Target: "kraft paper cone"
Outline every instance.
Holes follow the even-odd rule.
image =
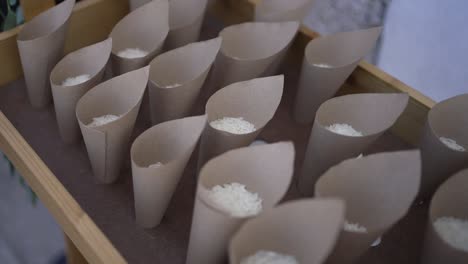
[[[421,160],[419,150],[382,153],[366,156],[360,159],[354,159],[347,160],[328,170],[317,182],[315,190],[318,197],[340,197],[346,202],[346,220],[351,223],[356,223],[367,228],[367,232],[351,232],[343,230],[333,251],[327,260],[327,264],[341,264],[352,263],[369,248],[374,241],[406,215],[419,190],[421,174]]]
[[[53,69],[50,76],[50,80],[59,130],[62,140],[68,143],[76,142],[80,139],[81,134],[75,113],[76,105],[78,101],[87,91],[101,82],[103,78],[106,64],[108,62],[112,46],[112,39],[110,39],[83,48],[69,54],[62,59]],[[90,75],[90,79],[77,85],[67,86],[62,85],[63,81],[71,77],[75,77],[84,74]]]
[[[235,235],[231,241],[229,248],[229,256],[231,264],[239,264],[244,259],[252,255],[261,250],[266,250],[294,256],[299,263],[316,264],[322,264],[334,247],[343,224],[345,211],[345,206],[342,200],[334,199],[305,199],[286,203],[277,207],[272,210],[246,222]]]
[[[222,38],[217,38],[211,40],[195,43],[167,52],[155,58],[150,64],[149,94],[152,123],[155,124],[166,121],[183,117],[188,115],[199,94],[202,87],[221,46]]]
[[[139,7],[130,13],[115,25],[110,35],[113,39],[112,56],[111,54],[113,74],[118,75],[146,66],[150,61],[162,51],[162,48],[169,31],[169,5],[168,0],[153,0],[146,4]],[[146,56],[139,58],[124,58],[117,55],[119,51],[127,49],[128,48],[137,48],[149,52]]]
[[[171,0],[169,3],[169,20],[170,30],[166,42],[166,49],[169,50],[184,46],[190,43],[195,42],[199,39],[201,29],[207,5],[207,0]]]
[[[313,122],[316,111],[323,102],[331,98],[339,89],[356,67],[361,59],[372,50],[382,30],[381,26],[368,29],[351,32],[344,32],[318,38],[311,40],[306,48],[296,98],[294,109],[294,117],[297,122],[304,123],[309,123]]]
[[[302,169],[301,177],[299,180],[299,188],[302,193],[306,195],[312,195],[315,183],[318,177],[331,167],[346,159],[356,157],[359,155],[383,133],[392,126],[404,110],[408,102],[408,94],[369,94],[360,94],[348,95],[334,98],[327,101],[319,108],[312,129]],[[345,123],[350,125],[355,129],[363,133],[363,136],[355,137],[342,135],[329,131],[326,127],[336,123]]]
[[[454,217],[460,219],[468,220],[468,207],[466,206],[468,199],[468,171],[466,169],[457,173],[451,177],[441,185],[433,197],[431,203],[429,211],[429,221],[426,234],[423,255],[423,264],[437,264],[441,263],[460,264],[468,263],[468,252],[455,248],[445,241],[436,231],[433,224],[439,217]]]
[[[294,167],[294,145],[290,142],[279,142],[279,143],[248,147],[230,151],[210,161],[202,168],[198,183],[186,264],[214,264],[221,263],[227,255],[227,246],[231,237],[248,217],[233,217],[215,207],[207,196],[207,192],[214,186],[236,182],[245,185],[250,192],[258,193],[262,200],[262,212],[267,212],[276,205],[288,190],[292,178]]]
[[[188,161],[197,143],[206,122],[206,116],[197,116],[169,121],[152,127],[143,133],[136,139],[132,145],[131,152],[133,183],[135,203],[136,222],[144,228],[151,228],[159,224],[163,217]],[[158,167],[149,167],[159,162],[163,164]]]
[[[463,146],[468,150],[468,120],[465,115],[468,111],[468,94],[463,94],[438,103],[429,111],[425,128],[420,143],[420,148],[422,153],[423,167],[423,173],[421,194],[421,198],[429,198],[441,183],[445,181],[448,177],[463,168],[468,167],[468,151],[461,152],[450,148],[440,141],[439,137],[446,137],[455,140],[459,145]]]
[[[281,0],[263,0],[255,7],[255,21],[302,21],[307,14],[314,3],[314,0],[291,0],[287,1]]]
[[[278,107],[282,97],[284,81],[284,75],[261,78],[232,84],[220,90],[211,96],[206,104],[207,122],[205,129],[201,137],[198,164],[198,168],[201,168],[208,160],[229,150],[241,147],[247,146],[252,143],[263,128],[273,117]],[[229,132],[221,131],[211,127],[210,122],[224,117],[232,117],[236,118],[241,117],[254,125],[255,131],[245,134],[233,134]]]
[[[215,61],[214,72],[214,90],[233,83],[274,74],[275,69],[279,64],[295,36],[299,27],[299,22],[278,22],[274,23],[258,22],[250,22],[231,26],[226,28],[220,32],[223,42],[220,53]]]
[[[62,57],[69,18],[75,3],[75,0],[67,0],[55,6],[35,17],[24,25],[17,38],[17,43],[27,89],[29,99],[32,105],[39,108],[48,105],[51,101],[51,90],[49,80],[50,73],[53,68]]]
[[[78,102],[76,109],[76,114],[88,153],[94,175],[101,183],[111,183],[116,180],[119,174],[121,165],[127,153],[130,137],[137,117],[144,92],[147,84],[149,72],[149,66],[116,77],[100,84],[86,93]],[[88,126],[94,118],[110,114],[120,116],[117,120],[98,127],[92,127]]]

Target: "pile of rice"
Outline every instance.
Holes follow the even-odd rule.
[[[453,217],[441,217],[436,219],[433,224],[434,228],[441,238],[448,244],[457,249],[468,252],[468,219],[465,220]]]
[[[157,168],[162,166],[164,164],[160,162],[158,162],[153,164],[152,164],[147,167],[150,168]]]
[[[262,200],[257,193],[252,193],[247,190],[245,185],[239,183],[233,182],[234,183],[213,186],[211,190],[208,191],[207,196],[208,199],[211,204],[218,209],[228,214],[233,217],[247,217],[256,215],[260,213],[262,209]]]
[[[333,124],[326,127],[326,129],[337,134],[343,135],[356,137],[363,136],[362,132],[360,132],[354,129],[351,125],[343,123],[335,123],[337,124]]]
[[[62,83],[62,86],[72,86],[80,84],[85,82],[89,80],[92,77],[88,74],[82,74],[84,75],[80,75],[73,77],[66,78]]]
[[[357,223],[351,223],[347,221],[345,221],[343,229],[348,232],[361,233],[367,233],[367,229],[366,227],[361,225]]]
[[[440,141],[446,145],[448,147],[456,151],[464,152],[467,150],[462,146],[460,145],[453,139],[445,137],[439,137]]]
[[[256,252],[256,253],[245,258],[241,261],[241,264],[299,264],[299,263],[294,256],[283,254],[277,252],[271,251],[261,250]]]
[[[120,116],[112,115],[104,115],[102,116],[93,118],[93,121],[87,125],[90,127],[96,127],[104,125],[114,121],[121,117]]]
[[[132,59],[136,58],[140,58],[144,57],[149,54],[148,53],[147,51],[137,48],[126,48],[128,49],[120,50],[117,54],[117,56],[124,58]]]
[[[333,68],[334,66],[329,64],[323,63],[316,63],[311,65],[314,65],[312,66],[323,68]]]
[[[216,129],[234,134],[245,134],[250,133],[255,131],[255,126],[251,123],[245,120],[241,117],[236,118],[230,117],[223,117],[223,118],[215,120],[210,122],[210,126]]]

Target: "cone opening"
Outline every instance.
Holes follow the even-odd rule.
[[[365,136],[375,135],[385,131],[393,125],[406,107],[409,98],[407,94],[372,94],[358,94],[348,95],[332,98],[321,105],[318,110],[316,116],[316,121],[320,126],[325,127],[335,124],[347,124],[351,126],[356,130],[361,132]],[[350,137],[344,134],[339,136]]]
[[[281,22],[277,23],[253,22],[248,22],[246,23],[240,24],[228,27],[221,31],[220,35],[223,39],[223,43],[221,49],[224,55],[237,60],[258,60],[267,58],[276,54],[288,46],[296,34],[299,27],[299,22]]]
[[[465,169],[453,175],[440,186],[434,195],[431,201],[429,215],[430,213],[430,219],[432,223],[440,217],[453,217],[468,220],[468,208],[465,203],[461,203],[461,201],[468,201],[468,169]]]
[[[199,18],[203,16],[207,5],[207,0],[192,0],[188,1],[184,0],[171,0],[169,3],[169,24],[171,30],[176,30],[185,27],[189,26],[199,19]]]
[[[310,41],[306,48],[305,56],[309,65],[328,65],[328,67],[315,66],[326,70],[336,68],[345,67],[359,61],[373,49],[382,29],[380,26],[363,30],[348,32],[343,32],[327,36],[317,38]]]

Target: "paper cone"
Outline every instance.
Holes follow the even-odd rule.
[[[302,193],[306,195],[312,195],[315,183],[319,176],[331,167],[346,159],[352,158],[359,155],[383,133],[392,126],[404,110],[408,102],[408,94],[369,94],[357,94],[338,97],[329,100],[320,107],[317,113],[311,133],[302,169],[301,177],[299,181],[299,188]],[[350,125],[355,129],[363,133],[363,136],[356,137],[341,135],[330,131],[325,127],[336,123],[345,123]]]
[[[218,264],[227,256],[227,246],[231,237],[248,217],[233,217],[215,208],[207,197],[207,193],[213,186],[237,182],[245,185],[250,192],[258,193],[262,200],[263,212],[267,212],[280,201],[288,189],[292,177],[294,166],[294,146],[290,141],[258,146],[253,146],[230,151],[208,162],[201,171],[198,184],[186,263],[191,264]]]
[[[308,13],[315,1],[313,0],[291,0],[287,1],[281,0],[263,0],[255,7],[255,21],[302,21],[303,19]]]
[[[361,59],[372,50],[381,32],[382,27],[375,27],[369,29],[351,32],[344,32],[318,38],[311,40],[306,48],[296,98],[294,112],[294,117],[297,122],[304,123],[309,123],[313,122],[316,111],[323,102],[331,98],[339,89],[356,67]],[[326,67],[322,66],[329,65]]]
[[[55,66],[50,75],[50,80],[59,130],[62,140],[68,143],[76,142],[80,139],[81,135],[75,112],[76,105],[78,101],[87,91],[101,82],[103,78],[106,64],[108,62],[112,46],[112,39],[109,39],[78,50],[67,55]],[[65,79],[78,76],[85,74],[89,75],[92,78],[82,83],[71,86],[63,86],[62,84]]]
[[[334,199],[304,199],[283,204],[266,213],[246,222],[235,235],[231,241],[229,248],[229,253],[230,263],[235,264],[239,264],[244,259],[252,255],[261,250],[266,250],[294,256],[299,263],[316,264],[322,264],[334,247],[343,224],[345,211],[345,206],[342,200]]]
[[[149,3],[152,0],[129,0],[130,10],[132,11],[145,4]]]
[[[233,83],[274,74],[274,70],[282,59],[295,36],[299,27],[299,22],[280,22],[276,23],[254,22],[248,22],[231,26],[226,28],[220,32],[223,42],[220,53],[215,61],[213,86],[215,90]]]
[[[207,123],[201,138],[198,163],[198,168],[201,168],[208,160],[229,150],[241,147],[247,146],[252,143],[263,128],[273,117],[279,105],[282,96],[284,81],[284,75],[261,78],[235,83],[220,90],[210,97],[206,105]],[[255,131],[245,134],[234,134],[227,132],[218,130],[210,126],[210,122],[224,117],[241,117],[255,126]]]
[[[69,18],[75,3],[75,0],[67,0],[62,3],[40,14],[25,24],[19,33],[17,39],[17,43],[27,89],[28,96],[31,103],[34,107],[44,107],[51,102],[51,93],[49,79],[50,73],[53,68],[62,57]]]
[[[138,224],[145,228],[151,228],[159,224],[163,217],[182,174],[203,130],[206,120],[206,116],[197,116],[169,121],[152,127],[140,135],[134,142],[131,149],[132,170],[135,205],[136,220]],[[162,165],[158,167],[148,167],[161,161]]]
[[[421,138],[420,147],[422,154],[423,168],[423,172],[421,194],[421,198],[429,198],[435,191],[439,185],[443,182],[451,175],[463,168],[468,167],[468,151],[463,152],[454,150],[448,147],[440,141],[439,137],[445,137],[453,139],[468,150],[468,119],[465,117],[468,112],[468,94],[463,94],[438,103],[429,111],[425,129]]]
[[[423,264],[430,264],[448,263],[453,264],[464,264],[468,263],[468,252],[456,248],[445,242],[441,236],[435,231],[433,223],[440,217],[453,217],[466,220],[468,219],[468,207],[466,206],[468,199],[468,170],[465,169],[457,173],[451,177],[441,185],[433,197],[431,203],[429,213],[429,221],[426,234],[423,255]]]
[[[366,156],[360,159],[354,159],[347,160],[328,170],[317,182],[315,190],[318,197],[340,197],[346,202],[346,220],[351,223],[357,223],[367,228],[366,233],[351,232],[343,230],[337,243],[332,253],[327,260],[327,264],[341,264],[352,263],[369,248],[376,239],[406,215],[419,190],[421,174],[421,159],[419,150],[382,153]]]
[[[113,74],[118,75],[146,66],[151,60],[161,52],[165,40],[169,31],[169,4],[167,0],[153,0],[146,4],[137,8],[126,16],[115,25],[110,35],[113,39],[112,56],[111,54]],[[118,52],[128,48],[138,48],[149,52],[145,57],[129,59],[117,56]]]
[[[130,138],[138,113],[147,82],[149,73],[149,67],[145,67],[114,78],[100,84],[86,93],[77,103],[76,114],[85,143],[87,149],[93,172],[98,181],[104,183],[111,183],[116,180],[119,174],[121,165],[127,153]],[[120,116],[120,118],[114,121],[98,127],[88,127],[93,118],[109,114]]]
[[[166,49],[169,50],[184,46],[190,43],[195,42],[199,39],[199,37],[207,5],[207,0],[171,0],[169,3],[169,20],[170,30],[166,42]]]
[[[149,94],[152,123],[155,124],[166,121],[183,117],[188,115],[197,98],[219,50],[221,45],[221,38],[217,38],[210,40],[191,44],[165,53],[155,58],[150,64]]]

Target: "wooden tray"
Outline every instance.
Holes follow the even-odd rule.
[[[52,105],[44,110],[34,110],[27,100],[24,81],[20,79],[21,71],[16,46],[17,29],[0,34],[0,85],[12,82],[0,88],[0,148],[10,159],[55,218],[69,238],[69,256],[71,263],[82,263],[86,260],[93,263],[185,263],[186,248],[188,242],[195,187],[196,154],[192,156],[161,225],[157,228],[146,230],[137,226],[134,219],[133,194],[129,159],[123,169],[117,183],[109,185],[97,184],[92,174],[84,143],[66,146],[60,139]],[[364,92],[408,92],[411,97],[409,106],[395,126],[370,148],[368,153],[412,148],[417,141],[428,111],[435,103],[430,99],[366,62],[361,62],[359,66],[341,89],[340,94]],[[266,127],[259,138],[268,142],[283,140],[293,140],[296,148],[296,172],[302,162],[311,126],[297,125],[290,117],[292,103],[305,44],[318,35],[303,26],[281,71],[286,75],[285,93],[281,105],[274,118]],[[408,215],[385,236],[381,245],[368,251],[358,263],[363,264],[398,263],[418,263],[420,248],[426,222],[427,206],[415,206]],[[124,0],[86,0],[77,4],[74,10],[66,48],[68,52],[104,39],[117,21],[128,12],[128,3]],[[207,16],[203,30],[203,39],[214,37],[226,25],[251,20],[256,1],[238,0],[219,0]],[[148,115],[148,105],[144,102],[133,134],[134,138],[150,126]],[[295,181],[284,200],[298,198]],[[200,101],[195,114],[203,113],[204,102]]]

